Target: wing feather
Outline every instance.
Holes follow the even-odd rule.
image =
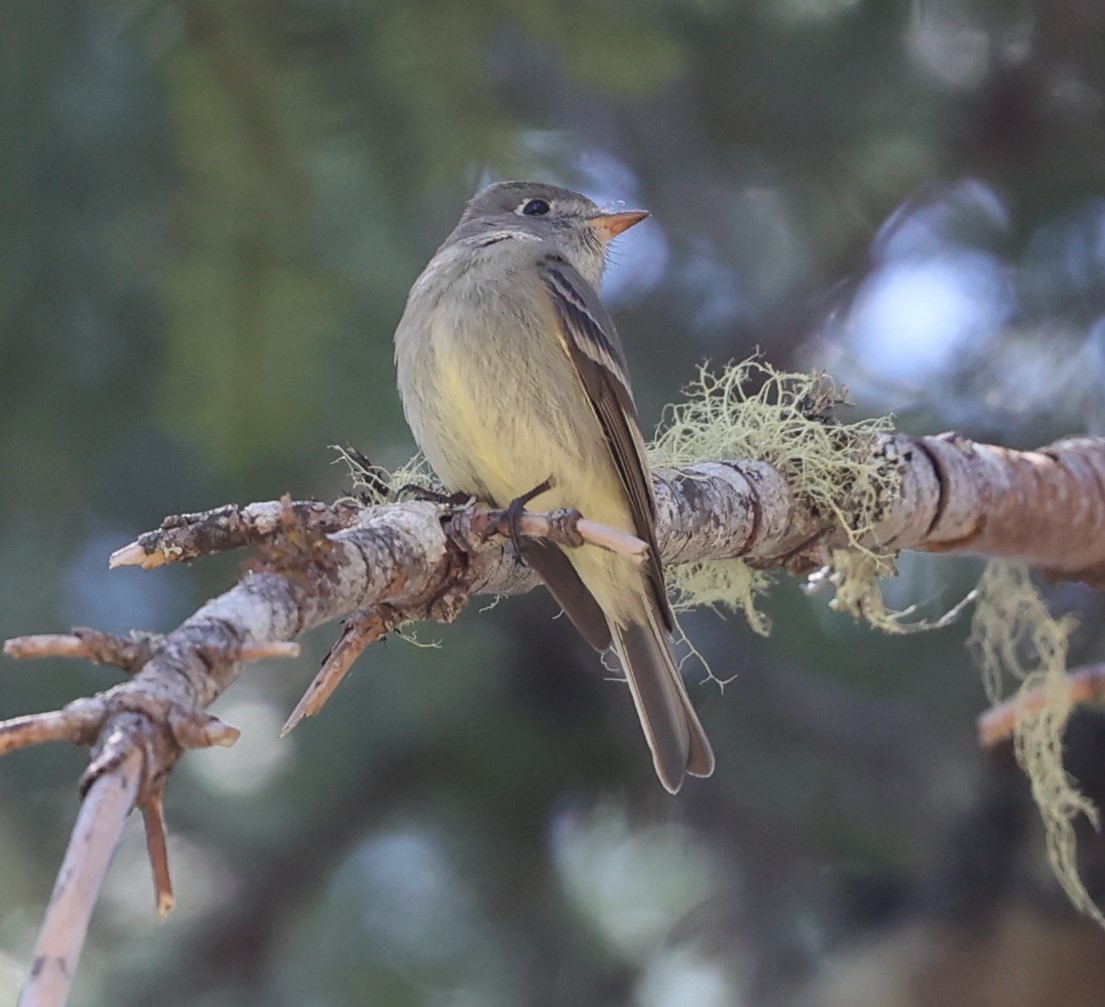
[[[539,259],[538,269],[559,320],[563,345],[580,379],[603,430],[631,508],[636,534],[650,546],[648,574],[664,624],[669,632],[674,631],[674,619],[667,599],[656,540],[656,508],[648,463],[635,404],[629,384],[624,352],[612,321],[595,292],[571,265],[560,256],[550,255]]]

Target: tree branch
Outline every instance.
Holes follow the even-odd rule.
[[[159,904],[164,910],[171,901],[160,802],[165,778],[185,749],[234,743],[237,731],[204,711],[242,672],[248,660],[296,652],[291,641],[314,626],[354,614],[285,729],[318,710],[362,649],[405,621],[453,621],[474,594],[519,594],[538,582],[500,535],[498,512],[472,507],[456,510],[423,501],[383,505],[296,503],[286,500],[173,517],[112,556],[111,565],[155,566],[249,544],[255,554],[239,584],[203,606],[167,636],[114,637],[79,629],[72,636],[8,640],[4,651],[16,657],[63,653],[91,658],[133,672],[132,678],[63,710],[0,723],[0,753],[44,741],[66,739],[97,748],[83,781],[88,795],[112,794],[110,821],[119,823],[135,803],[145,808]],[[1057,577],[1105,584],[1105,439],[1068,440],[1032,453],[972,443],[953,434],[928,439],[886,434],[872,442],[877,468],[898,491],[880,491],[874,525],[850,517],[857,489],[845,486],[832,515],[804,496],[800,471],[782,471],[760,461],[709,462],[655,475],[659,548],[667,564],[741,557],[755,567],[807,571],[826,565],[834,549],[859,546],[888,554],[907,549],[1019,558]],[[586,541],[632,555],[640,553],[640,542],[566,512],[526,516],[522,530],[571,546]],[[51,937],[36,956],[33,980],[57,967],[71,976],[78,950]],[[92,815],[108,815],[87,797],[69,850],[88,861],[83,843]],[[26,1003],[62,1003],[36,993]],[[116,824],[95,829],[117,836]],[[71,868],[68,854],[58,886]]]
[[[85,794],[32,954],[32,963],[18,1003],[20,1007],[52,1007],[65,1002],[76,970],[88,925],[108,867],[127,818],[135,804],[142,777],[142,752],[133,748],[115,765],[92,782]]]

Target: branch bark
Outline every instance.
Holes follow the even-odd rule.
[[[93,697],[78,700],[59,711],[0,724],[0,752],[63,737],[99,751],[83,778],[88,795],[111,791],[126,807],[146,809],[152,849],[164,849],[159,802],[166,776],[185,749],[234,743],[238,732],[203,711],[257,657],[293,652],[287,645],[311,627],[354,614],[332,655],[331,678],[325,667],[288,723],[315,712],[359,652],[402,621],[453,621],[475,594],[514,595],[538,584],[500,535],[496,513],[473,507],[454,511],[425,501],[373,506],[281,501],[175,517],[112,556],[112,565],[154,566],[248,545],[255,555],[239,584],[206,604],[166,637],[112,637],[83,630],[70,637],[20,638],[4,644],[11,657],[65,652],[125,668],[133,677]],[[885,471],[896,474],[900,490],[880,502],[877,523],[859,544],[885,553],[908,549],[1018,558],[1057,577],[1105,585],[1105,439],[1068,440],[1032,453],[976,444],[954,435],[926,438],[886,435],[873,448]],[[755,567],[808,571],[826,565],[833,549],[856,545],[854,526],[827,515],[803,498],[800,478],[762,462],[724,461],[657,473],[658,542],[665,564],[741,557]],[[619,541],[576,517],[530,515],[525,531],[573,545],[578,537],[632,554],[635,540]],[[38,966],[28,981],[25,1004],[61,1003],[65,994],[40,995]],[[161,906],[171,898],[167,871],[154,860]],[[112,789],[111,781],[134,776],[138,783]],[[76,962],[49,949],[43,959]],[[73,843],[89,812],[86,798]]]
[[[109,864],[137,795],[142,777],[142,753],[132,749],[120,762],[95,780],[87,790],[33,950],[31,967],[19,1001],[19,1007],[51,1007],[65,1002],[75,974],[88,925]]]

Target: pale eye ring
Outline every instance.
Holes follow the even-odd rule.
[[[542,198],[534,198],[529,200],[522,206],[520,211],[523,215],[536,216],[542,216],[548,214],[551,208],[549,202]]]

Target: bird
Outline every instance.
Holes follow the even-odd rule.
[[[606,211],[578,192],[539,182],[504,181],[486,187],[469,201],[460,219],[414,283],[395,334],[395,363],[405,417],[420,448],[445,488],[505,508],[524,499],[538,509],[573,508],[589,519],[641,538],[649,547],[645,564],[589,544],[570,549],[536,538],[515,538],[520,551],[584,638],[600,652],[612,648],[621,664],[660,782],[671,794],[678,792],[686,774],[705,778],[715,770],[714,754],[678,670],[671,641],[676,622],[666,593],[656,536],[656,510],[650,471],[620,338],[598,295],[612,239],[651,215],[641,210]]]

